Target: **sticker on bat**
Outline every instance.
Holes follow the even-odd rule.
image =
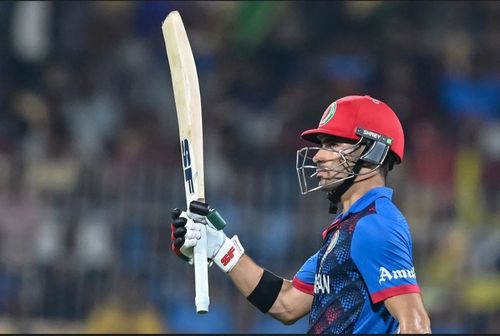
[[[190,194],[194,193],[194,189],[193,178],[191,163],[190,148],[188,139],[181,140],[182,157],[184,172],[185,182],[187,182],[189,187]]]

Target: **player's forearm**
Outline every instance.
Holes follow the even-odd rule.
[[[275,302],[269,311],[268,314],[285,324],[293,324],[309,312],[312,302],[312,296],[298,291],[294,288],[290,280],[284,280],[282,288]]]
[[[275,289],[266,293],[266,299],[270,299],[268,308],[262,312],[266,312],[274,318],[286,324],[291,324],[308,313],[310,309],[312,301],[312,296],[303,293],[293,288],[291,281],[275,277],[271,285],[270,281],[265,284]],[[249,256],[243,255],[235,266],[228,274],[241,293],[247,298],[251,295],[262,280],[264,273],[264,269],[256,264]],[[261,301],[256,298],[248,301],[256,301]],[[266,271],[268,277],[270,273]],[[275,300],[271,298],[275,295]]]
[[[426,311],[423,305],[423,302],[420,294],[416,293],[412,293],[395,296],[390,298],[385,301],[385,304],[392,316],[393,316],[399,321],[400,333],[416,333],[420,334],[425,333],[431,333],[430,320]]]
[[[429,318],[428,318],[427,314],[415,314],[410,317],[405,317],[398,319],[400,326],[400,334],[418,334],[431,333],[430,322]]]
[[[246,255],[243,255],[233,269],[228,274],[241,293],[247,298],[257,286],[264,272],[264,269],[256,264],[251,258]],[[283,303],[283,295],[286,290],[282,290],[278,298],[268,312],[269,315],[286,324],[293,323],[295,316],[290,316],[288,308]],[[288,287],[286,282],[283,289]]]
[[[248,297],[256,287],[260,280],[263,274],[264,269],[256,264],[251,258],[246,255],[243,255],[238,262],[234,267],[228,274],[231,279],[236,286],[242,294],[246,297]]]

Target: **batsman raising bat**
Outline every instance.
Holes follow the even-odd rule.
[[[175,208],[172,213],[172,248],[179,257],[195,265],[197,312],[207,312],[209,302],[206,258],[212,260],[234,283],[252,305],[286,324],[292,323],[309,313],[309,333],[430,333],[430,323],[422,301],[412,258],[412,244],[408,223],[392,201],[392,190],[385,186],[388,172],[404,158],[404,136],[401,124],[393,110],[385,103],[367,96],[347,96],[334,101],[324,112],[317,128],[305,131],[300,136],[316,146],[303,148],[297,152],[296,166],[302,194],[318,190],[327,192],[331,213],[335,214],[340,204],[342,211],[322,233],[323,244],[300,268],[292,280],[283,279],[257,264],[247,255],[237,236],[228,239],[223,230],[225,222],[217,212],[204,202],[201,110],[195,65],[183,25],[178,12],[172,12],[163,23],[163,29],[176,101],[183,160],[187,203],[186,211]]]
[[[215,211],[207,204],[197,201],[190,211],[173,210],[173,249],[186,260],[190,260],[189,250],[198,243],[199,232],[205,227],[207,234],[207,255],[225,272],[252,305],[286,324],[292,323],[309,313],[309,333],[430,333],[430,321],[423,304],[412,258],[412,241],[407,221],[391,200],[393,191],[386,186],[387,173],[402,160],[404,152],[404,133],[398,117],[388,105],[369,96],[347,96],[334,101],[324,112],[317,128],[304,131],[301,136],[316,146],[302,148],[297,153],[297,170],[302,194],[317,190],[326,191],[331,213],[336,213],[339,205],[342,210],[322,233],[323,243],[296,273],[292,280],[283,279],[257,264],[246,254],[237,236],[229,238],[214,226],[207,214]]]

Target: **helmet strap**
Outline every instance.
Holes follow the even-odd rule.
[[[355,164],[352,170],[353,172],[353,176],[343,181],[338,187],[333,190],[328,192],[327,197],[330,202],[329,213],[336,214],[338,210],[338,204],[342,195],[352,186],[356,177],[359,173],[364,162],[362,159],[358,159]],[[368,142],[365,147],[365,148],[360,156],[360,158],[369,151],[370,147]]]
[[[353,176],[343,181],[339,186],[339,187],[334,190],[328,192],[328,196],[327,197],[330,202],[329,213],[336,214],[338,210],[338,204],[342,195],[353,185],[354,181],[362,166],[362,161],[358,159],[356,163],[353,168]]]

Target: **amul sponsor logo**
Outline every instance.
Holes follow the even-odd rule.
[[[389,270],[384,267],[380,267],[379,272],[380,270],[379,285],[383,282],[388,281],[404,278],[416,278],[416,276],[414,268],[408,269],[393,270]]]

